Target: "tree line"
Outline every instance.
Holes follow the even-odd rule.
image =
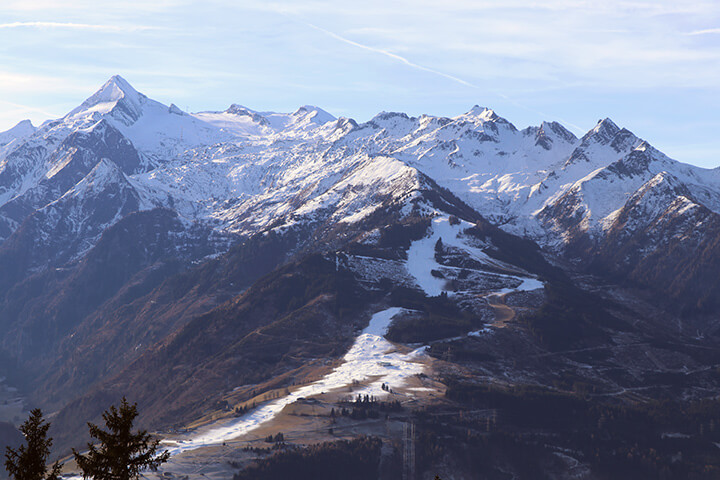
[[[147,469],[154,470],[169,459],[169,451],[158,453],[159,440],[154,438],[145,430],[132,431],[133,423],[138,414],[137,403],[130,405],[124,396],[119,406],[113,405],[103,413],[106,430],[88,421],[89,433],[97,442],[87,444],[87,452],[82,453],[72,449],[74,459],[82,473],[83,478],[97,480],[137,480],[141,472]],[[53,440],[48,435],[49,423],[45,421],[41,409],[34,409],[20,428],[26,442],[16,449],[6,446],[5,467],[13,480],[59,480],[61,466],[58,460],[48,469],[47,462]]]

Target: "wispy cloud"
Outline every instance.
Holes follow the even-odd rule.
[[[29,28],[39,28],[85,30],[112,32],[133,32],[151,30],[160,30],[164,29],[160,27],[141,25],[114,25],[57,22],[33,21],[31,22],[22,22],[0,23],[0,29]]]
[[[113,0],[65,0],[61,2],[57,0],[2,0],[0,10],[15,12],[47,12],[52,11],[65,13],[69,11],[73,11],[97,13],[131,11],[140,13],[151,12],[164,12],[190,3],[194,0],[155,0],[151,2],[144,0],[125,0],[121,2]]]
[[[703,35],[707,35],[720,34],[720,28],[713,28],[709,29],[706,29],[693,31],[686,34],[687,35],[692,36]]]
[[[49,93],[60,92],[65,93],[70,92],[83,93],[94,86],[87,84],[85,79],[80,80],[76,78],[34,74],[22,74],[0,70],[0,98],[9,95],[14,95],[22,93]]]
[[[49,112],[42,108],[39,108],[27,105],[20,104],[3,100],[0,100],[0,105],[12,107],[17,111],[22,112],[37,114],[48,117],[54,118],[62,116],[54,112]],[[3,113],[7,115],[9,112],[4,111]],[[15,113],[14,111],[9,113]]]

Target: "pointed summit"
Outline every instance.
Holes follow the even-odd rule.
[[[455,121],[466,122],[475,126],[475,128],[482,128],[488,136],[495,138],[493,140],[498,140],[497,136],[501,130],[514,132],[517,131],[516,127],[511,123],[499,115],[492,109],[475,105],[467,112],[452,119]]]
[[[142,105],[147,97],[136,91],[125,79],[118,75],[114,75],[97,91],[87,99],[78,107],[69,113],[66,117],[72,117],[79,115],[91,114],[95,112],[102,114],[113,113],[117,111],[120,116],[124,117],[124,123],[133,123],[141,113]]]
[[[23,120],[10,129],[6,131],[0,133],[0,146],[3,146],[16,139],[21,139],[27,137],[31,135],[36,131],[36,127],[32,125],[31,120]]]
[[[549,122],[547,121],[543,121],[540,126],[539,131],[546,135],[550,135],[558,137],[564,141],[570,143],[577,141],[577,137],[573,133],[568,130],[561,124],[557,122],[553,121]]]
[[[134,101],[144,96],[135,90],[125,79],[118,75],[114,75],[94,94],[85,101],[83,105],[88,104],[88,106],[94,105],[100,103],[114,102],[123,99]]]
[[[105,83],[101,89],[101,91],[111,89],[116,92],[121,92],[125,95],[138,95],[138,93],[124,78],[119,75],[114,75]]]
[[[582,139],[583,142],[591,138],[593,138],[600,143],[608,143],[621,129],[609,118],[604,118],[606,119],[599,120],[595,127],[585,134]]]
[[[608,145],[618,153],[627,153],[633,148],[643,141],[630,131],[624,128],[620,128],[609,117],[599,121],[597,125],[582,137],[582,144],[586,145],[593,144]]]
[[[482,120],[486,121],[490,121],[499,118],[497,114],[491,109],[486,107],[482,107],[475,104],[470,110],[463,115],[467,117],[476,117]]]
[[[515,132],[516,128],[509,121],[497,114],[494,110],[487,107],[482,107],[475,104],[469,111],[455,118],[456,119],[461,119],[476,123],[489,124],[489,128],[493,129],[495,127],[491,124],[501,125],[506,127]]]
[[[35,131],[36,127],[34,126],[33,125],[31,120],[27,119],[21,121],[8,131],[25,132],[31,131]]]

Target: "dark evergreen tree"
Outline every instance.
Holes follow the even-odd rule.
[[[20,430],[24,436],[26,444],[21,446],[16,450],[6,446],[6,459],[5,466],[11,478],[18,480],[57,480],[61,466],[56,462],[48,473],[46,463],[52,444],[52,438],[48,438],[47,434],[50,424],[44,421],[41,409],[33,409],[28,419],[21,425]]]
[[[91,478],[95,480],[135,480],[139,478],[141,472],[147,469],[155,470],[169,458],[169,452],[157,453],[159,440],[153,438],[144,430],[132,432],[133,422],[138,415],[137,404],[130,405],[124,396],[119,407],[111,406],[103,415],[107,429],[103,431],[100,427],[88,422],[90,435],[99,441],[99,445],[88,444],[88,453],[83,455],[73,449],[73,453],[78,466],[82,470],[84,478]]]

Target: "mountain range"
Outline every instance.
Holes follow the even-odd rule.
[[[97,418],[108,402],[125,393],[141,401],[143,424],[155,429],[184,426],[229,397],[245,401],[261,391],[286,386],[342,356],[374,310],[394,305],[424,314],[391,326],[387,337],[399,344],[428,344],[433,357],[471,370],[485,357],[484,376],[516,384],[551,385],[579,359],[562,356],[583,349],[638,345],[642,359],[623,354],[582,360],[597,372],[578,374],[602,393],[642,387],[650,399],[664,388],[652,375],[697,371],[706,377],[673,386],[674,399],[701,399],[715,388],[720,290],[720,169],[704,169],[674,160],[606,117],[580,138],[555,121],[520,129],[490,109],[476,106],[453,118],[383,112],[362,124],[306,104],[291,113],[261,112],[233,103],[227,110],[192,113],[150,99],[116,75],[65,117],[34,126],[27,120],[0,135],[0,372],[33,403],[53,412],[59,450],[83,437],[72,421]],[[492,344],[470,345],[466,334],[491,324],[505,308],[516,327],[498,330]],[[558,354],[547,366],[517,359]],[[631,374],[617,373],[624,364]],[[503,304],[492,299],[500,291]]]

